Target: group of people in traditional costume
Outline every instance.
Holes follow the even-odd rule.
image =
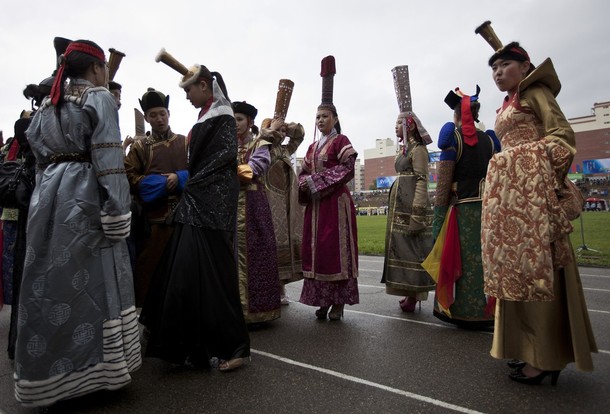
[[[112,49],[109,61],[102,48],[88,40],[54,39],[59,63],[52,77],[37,85],[36,116],[22,115],[15,136],[6,148],[9,159],[21,158],[37,175],[28,211],[21,211],[16,244],[10,237],[1,238],[12,244],[9,255],[15,263],[8,303],[12,305],[8,357],[15,359],[15,396],[24,406],[44,406],[102,389],[117,389],[131,382],[131,373],[142,365],[142,355],[207,369],[216,360],[218,370],[231,371],[241,366],[250,354],[249,328],[280,317],[281,304],[289,304],[285,284],[307,278],[301,302],[321,307],[315,314],[320,318],[341,319],[343,305],[358,303],[355,209],[346,185],[353,178],[356,153],[345,135],[338,135],[338,114],[332,104],[332,76],[334,75],[334,57],[326,58],[333,71],[323,80],[326,106],[320,105],[317,124],[324,136],[309,151],[309,163],[300,176],[297,176],[290,159],[305,138],[302,125],[285,121],[294,83],[281,79],[273,118],[264,120],[261,132],[254,124],[258,109],[245,101],[231,103],[221,74],[202,65],[187,68],[163,50],[157,57],[182,75],[180,86],[200,115],[187,137],[173,132],[169,124],[169,96],[150,87],[140,100],[142,122],[150,124],[151,131],[121,141],[117,110],[121,107],[121,85],[112,79],[124,54]],[[142,343],[138,322],[144,326]]]
[[[582,194],[566,179],[575,151],[574,133],[555,100],[561,86],[550,60],[546,60],[536,69],[526,51],[516,41],[503,46],[488,21],[476,29],[495,50],[489,62],[497,88],[508,94],[498,112],[495,130],[481,131],[475,127],[480,106],[478,85],[474,96],[465,95],[458,87],[445,97],[445,102],[454,112],[454,119],[441,128],[437,145],[441,150],[433,214],[427,192],[428,162],[425,146],[432,141],[412,110],[407,66],[394,67],[394,82],[400,110],[396,126],[396,134],[400,144],[395,165],[398,176],[390,189],[383,280],[388,294],[404,296],[398,303],[404,312],[414,312],[417,304],[427,299],[428,291],[435,291],[433,315],[444,321],[466,329],[494,329],[491,356],[500,359],[509,359],[510,379],[527,384],[538,384],[549,375],[554,386],[562,369],[572,361],[582,371],[593,370],[591,353],[597,351],[569,233],[573,230],[571,223],[582,211]]]
[[[103,389],[119,389],[130,382],[144,355],[196,367],[230,371],[240,367],[250,355],[249,328],[281,317],[281,305],[290,303],[284,285],[303,279],[300,303],[316,307],[316,319],[341,320],[345,306],[359,303],[356,211],[347,185],[353,178],[357,153],[342,130],[333,100],[334,56],[327,56],[321,62],[322,100],[316,111],[317,138],[308,148],[298,177],[290,159],[306,135],[301,124],[285,122],[294,83],[280,79],[274,114],[256,128],[257,108],[246,101],[231,102],[222,75],[199,64],[187,68],[163,49],[156,58],[181,74],[180,87],[200,114],[187,136],[174,133],[170,127],[169,96],[150,87],[141,98],[142,118],[152,130],[121,142],[118,120],[121,86],[113,81],[118,63],[110,70],[103,49],[89,40],[54,39],[59,62],[55,72],[37,86],[35,116],[22,116],[15,127],[15,140],[3,149],[9,159],[21,158],[37,175],[28,209],[3,211],[4,249],[12,244],[11,264],[14,276],[2,284],[12,292],[1,299],[12,305],[8,354],[15,359],[15,398],[25,406],[42,406]],[[433,141],[412,107],[407,65],[392,69],[399,111],[395,127],[398,144],[395,166],[398,175],[390,191],[382,281],[388,294],[401,296],[401,310],[411,312],[434,291],[433,314],[440,319],[468,329],[495,329],[491,356],[508,360],[511,380],[536,385],[549,375],[554,386],[562,369],[573,361],[580,370],[591,370],[595,344],[570,238],[571,222],[580,212],[577,195],[565,180],[575,149],[573,132],[554,99],[561,86],[549,58],[536,69],[525,50],[516,42],[503,46],[487,22],[477,29],[495,50],[489,61],[497,87],[508,94],[497,116],[495,132],[477,130],[480,90],[470,97],[457,88],[444,99],[455,115],[439,132],[438,146],[441,150],[435,201],[428,196],[428,145]],[[138,321],[144,326],[142,346]]]
[[[432,140],[418,117],[412,110],[408,70],[408,66],[399,66],[393,69],[394,84],[400,111],[395,129],[399,144],[395,165],[398,175],[390,190],[384,265],[382,280],[388,294],[404,296],[398,303],[404,312],[414,312],[418,303],[427,300],[429,291],[435,291],[433,314],[440,319],[463,328],[478,329],[492,328],[494,323],[493,310],[494,298],[485,295],[480,240],[481,206],[487,165],[493,154],[499,151],[500,145],[492,129],[484,132],[475,128],[480,106],[477,93],[472,96],[465,95],[457,88],[446,96],[445,101],[454,112],[454,120],[444,125],[439,134],[438,146],[441,150],[440,159],[437,165],[437,181],[434,209],[428,195],[429,155],[426,147]]]

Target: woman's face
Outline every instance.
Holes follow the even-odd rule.
[[[403,135],[403,129],[402,125],[403,121],[404,118],[400,117],[398,117],[395,126],[395,131],[396,137],[401,138],[405,138]],[[407,121],[407,133],[414,131],[416,127],[415,123],[412,120],[411,122]]]
[[[316,120],[316,124],[319,130],[322,134],[326,135],[330,133],[334,127],[337,121],[337,119],[330,110],[325,109],[321,109],[317,111]]]
[[[491,65],[493,79],[500,91],[512,94],[516,92],[519,84],[526,76],[530,66],[530,62],[522,62],[514,60],[502,59],[498,59]]]
[[[211,95],[210,89],[205,81],[199,81],[194,84],[186,86],[184,89],[186,93],[186,97],[191,103],[195,108],[199,108],[203,107]]]
[[[242,137],[246,134],[253,124],[253,120],[246,115],[241,113],[235,113],[235,118],[237,125],[237,133],[238,137]]]

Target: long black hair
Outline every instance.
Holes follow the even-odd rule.
[[[211,72],[206,66],[202,65],[201,64],[200,73],[197,80],[203,80],[207,83],[210,88],[212,88],[213,79],[216,79],[217,82],[226,99],[230,101],[225,83],[220,73],[215,71]]]
[[[64,69],[61,73],[61,79],[57,80],[60,82],[60,98],[56,105],[56,110],[58,113],[63,103],[65,92],[63,86],[67,78],[73,79],[82,77],[90,66],[93,64],[105,65],[104,61],[90,54],[76,50],[67,54],[67,56],[62,55]],[[77,40],[72,43],[82,43],[97,49],[104,56],[104,50],[94,42],[87,40]]]

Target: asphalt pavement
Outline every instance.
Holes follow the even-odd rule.
[[[432,296],[413,314],[402,313],[398,305],[398,297],[386,294],[380,282],[383,257],[360,256],[360,304],[347,307],[342,321],[318,321],[314,315],[315,308],[298,303],[302,281],[286,286],[292,302],[282,308],[282,317],[251,333],[252,358],[244,367],[234,372],[222,373],[216,370],[199,370],[169,364],[157,359],[145,358],[142,368],[133,373],[133,383],[118,391],[100,392],[61,402],[49,408],[39,410],[22,408],[13,397],[12,363],[5,353],[10,307],[6,305],[0,314],[0,413],[259,413],[514,413],[604,413],[610,405],[610,269],[580,268],[590,318],[600,352],[593,356],[595,368],[594,372],[579,372],[572,363],[560,374],[558,386],[552,387],[548,378],[539,386],[523,385],[510,380],[505,362],[489,356],[492,333],[462,330],[440,321],[432,315]]]

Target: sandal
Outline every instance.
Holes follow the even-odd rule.
[[[227,372],[235,370],[243,365],[244,362],[244,358],[234,358],[227,361],[228,360],[223,360],[219,363],[218,368],[221,372]]]

